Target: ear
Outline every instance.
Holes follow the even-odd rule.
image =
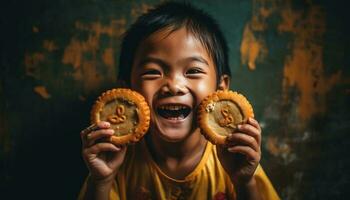
[[[227,75],[225,74],[220,77],[220,81],[218,87],[219,90],[228,90],[230,85],[230,77]]]

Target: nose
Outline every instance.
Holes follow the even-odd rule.
[[[174,76],[172,77],[168,77],[165,82],[161,89],[161,94],[166,96],[171,95],[183,95],[187,93],[188,91],[187,87],[186,86],[186,80],[185,80],[179,76]]]

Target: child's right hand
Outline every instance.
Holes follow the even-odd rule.
[[[101,121],[97,124],[89,127],[81,131],[82,149],[82,155],[85,162],[90,172],[90,178],[95,181],[107,183],[113,181],[117,172],[119,168],[123,162],[125,155],[127,147],[125,146],[115,146],[114,144],[107,142],[96,142],[113,136],[114,130],[110,128],[110,123]]]

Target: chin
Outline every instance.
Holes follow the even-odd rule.
[[[152,132],[158,136],[156,137],[158,137],[167,142],[175,143],[177,142],[181,142],[183,141],[191,135],[191,129],[187,128],[176,128],[178,129],[172,128],[168,128],[166,127],[162,128],[158,126],[155,126]]]

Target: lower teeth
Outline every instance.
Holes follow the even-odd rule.
[[[174,120],[180,120],[185,118],[184,115],[181,115],[177,117],[167,117],[167,119]]]

